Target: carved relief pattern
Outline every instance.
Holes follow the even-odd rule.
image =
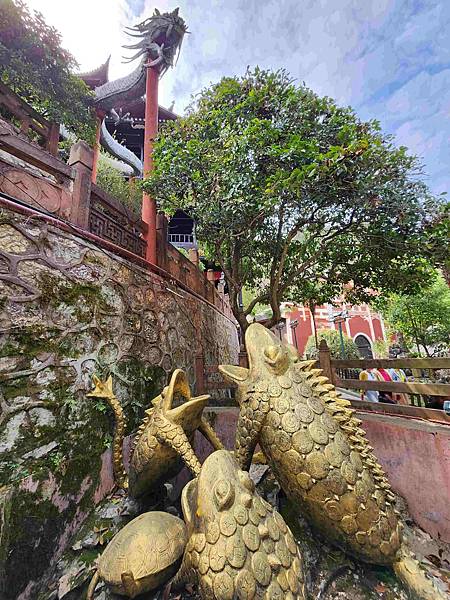
[[[0,328],[5,329],[13,328],[48,327],[52,329],[55,343],[60,339],[63,346],[71,348],[73,355],[64,356],[64,369],[72,370],[72,380],[78,389],[89,389],[88,372],[92,373],[99,366],[120,366],[137,359],[147,365],[161,367],[168,376],[175,367],[185,369],[191,384],[195,384],[195,355],[203,351],[206,364],[213,365],[238,361],[238,343],[235,325],[217,310],[160,277],[45,223],[37,218],[25,218],[2,209],[0,225],[0,295],[6,299],[0,317]],[[64,299],[72,297],[73,306]],[[73,292],[67,293],[72,289],[78,290],[79,297]],[[62,359],[55,357],[55,366]]]
[[[89,220],[89,228],[91,232],[114,243],[119,246],[128,250],[139,256],[145,256],[146,243],[141,236],[142,233],[139,227],[131,222],[128,218],[119,211],[114,209],[113,205],[108,205],[93,194]]]
[[[28,204],[45,210],[54,214],[57,213],[64,217],[69,214],[61,214],[61,208],[68,203],[64,202],[67,192],[61,188],[51,183],[40,177],[36,177],[22,169],[16,169],[0,163],[0,190],[9,195]]]

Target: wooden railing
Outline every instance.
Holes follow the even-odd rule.
[[[91,192],[89,216],[89,231],[104,239],[109,240],[119,246],[127,249],[139,256],[144,257],[146,250],[146,243],[144,239],[144,235],[147,230],[147,225],[135,214],[113,197],[105,192],[95,184],[91,184]]]
[[[350,370],[384,369],[392,368],[412,371],[412,377],[418,379],[422,378],[422,370],[428,370],[432,372],[442,369],[450,369],[450,358],[409,358],[387,359],[368,359],[354,360],[332,359],[325,340],[321,340],[319,348],[319,359],[320,367],[335,386],[353,390],[370,390],[401,394],[439,397],[445,399],[450,399],[450,384],[440,383],[429,381],[425,382],[409,381],[405,382],[397,381],[366,381],[346,376]],[[432,379],[429,375],[426,379]]]
[[[115,248],[125,250],[128,258],[136,257],[141,266],[151,266],[143,260],[146,254],[145,234],[147,227],[140,217],[125,207],[117,200],[92,183],[93,152],[83,141],[72,145],[68,165],[28,139],[14,126],[0,119],[0,193],[10,200],[21,203],[60,219],[109,243]],[[158,217],[157,246],[157,266],[161,273],[213,305],[221,312],[232,319],[232,315],[227,298],[219,292],[198,266],[167,241],[167,220],[162,213]]]
[[[3,113],[6,112],[19,123],[20,132],[26,136],[31,135],[38,138],[40,145],[50,153],[56,156],[58,150],[59,132],[59,124],[49,121],[40,115],[36,111],[9,88],[0,81],[0,105]]]

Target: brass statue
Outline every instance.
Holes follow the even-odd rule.
[[[188,530],[188,541],[181,568],[171,585],[176,589],[186,582],[197,582],[202,600],[232,600],[236,598],[249,600],[267,598],[273,599],[302,600],[306,599],[302,560],[293,536],[280,514],[259,496],[249,475],[240,469],[232,453],[225,450],[213,452],[205,461],[198,477],[187,484],[182,492],[182,507]]]
[[[177,572],[181,562],[187,539],[186,526],[182,520],[168,513],[156,511],[143,514],[134,519],[118,532],[105,549],[98,562],[97,570],[92,579],[85,600],[93,600],[96,584],[101,579],[110,587],[113,592],[132,598],[138,595],[155,589],[165,582]]]
[[[133,445],[128,479],[123,466],[123,454],[122,447],[124,432],[124,421],[123,410],[112,389],[112,377],[108,378],[106,382],[102,382],[94,375],[95,388],[88,396],[104,398],[114,411],[116,422],[113,444],[113,462],[117,484],[129,491],[130,496],[135,497],[143,496],[180,472],[184,461],[195,477],[200,469],[200,464],[193,451],[191,445],[194,434],[197,429],[202,432],[216,450],[223,447],[220,441],[207,421],[201,416],[209,398],[209,394],[192,398],[188,381],[184,372],[178,369],[173,372],[169,385],[152,402],[152,407],[146,411],[146,416],[136,435]],[[185,401],[172,408],[176,396]]]
[[[280,342],[271,331],[259,324],[252,324],[247,329],[245,339],[250,369],[233,366],[219,366],[224,377],[238,385],[238,399],[240,406],[235,451],[239,464],[245,471],[249,469],[255,447],[259,443],[268,462],[283,489],[294,505],[328,539],[361,560],[378,564],[392,565],[399,576],[413,589],[429,600],[443,598],[402,545],[401,532],[402,524],[393,505],[395,498],[382,468],[374,455],[363,430],[348,401],[342,399],[320,369],[314,368],[314,361],[302,361],[294,348]]]

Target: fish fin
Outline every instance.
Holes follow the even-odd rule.
[[[439,590],[420,564],[409,551],[402,549],[400,552],[400,558],[393,565],[394,571],[399,578],[416,596],[422,600],[444,600],[449,597],[444,590]]]
[[[185,372],[180,369],[176,369],[171,376],[169,384],[163,389],[162,393],[153,400],[152,403],[155,408],[159,404],[164,412],[171,410],[174,394],[178,393],[187,401],[191,399],[191,393],[189,383]]]
[[[235,383],[239,383],[243,381],[248,378],[249,373],[249,369],[233,365],[219,365],[219,372],[223,375],[225,379],[230,380]]]
[[[202,416],[200,425],[199,430],[202,434],[211,444],[215,450],[220,450],[224,449],[224,447],[214,430],[208,421]]]
[[[203,395],[191,399],[170,410],[165,411],[165,417],[171,422],[182,427],[183,431],[193,431],[200,426],[202,413],[207,404],[210,397],[209,395]]]

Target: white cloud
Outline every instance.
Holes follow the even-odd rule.
[[[409,146],[412,152],[424,156],[431,186],[448,184],[450,121],[447,110],[450,100],[449,70],[450,66],[450,3],[446,0],[429,0],[421,5],[412,0],[274,0],[180,0],[173,2],[158,0],[156,4],[161,11],[171,10],[178,4],[191,32],[185,39],[178,65],[164,76],[160,84],[160,103],[167,106],[175,99],[175,111],[182,113],[191,95],[225,75],[243,74],[247,66],[269,68],[285,67],[298,81],[304,81],[318,93],[334,97],[340,104],[356,106],[362,118],[379,118],[384,129],[399,136],[399,142]],[[76,3],[53,0],[28,0],[31,7],[40,9],[47,20],[62,32],[64,44],[78,59],[82,70],[92,69],[102,63],[111,52],[112,56],[110,74],[113,79],[128,72],[135,66],[121,64],[122,45],[128,41],[122,29],[150,15],[155,7],[155,0],[129,3],[144,7],[139,15],[133,15],[127,0],[80,0]]]

